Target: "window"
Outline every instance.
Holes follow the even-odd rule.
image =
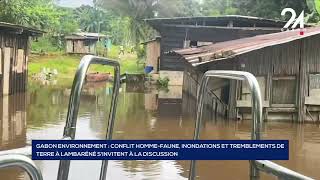
[[[196,41],[190,41],[190,47],[197,47],[198,46],[198,42]]]
[[[183,46],[185,47],[183,48],[198,47],[205,46],[213,44],[213,42],[209,42],[195,41],[185,40]]]
[[[242,86],[240,94],[241,94],[240,99],[243,100],[247,101],[251,101],[251,93],[252,93],[250,89],[249,84],[247,81],[242,81]],[[257,80],[260,87],[261,94],[262,100],[265,100],[266,83],[266,77],[262,76],[258,76],[260,77],[256,77]]]
[[[310,74],[309,77],[309,89],[308,93],[310,94],[308,94],[311,98],[311,96],[314,97],[318,97],[320,96],[319,91],[320,93],[320,74]]]
[[[288,77],[274,77],[272,83],[272,104],[295,104],[296,102],[296,77],[292,76]]]
[[[84,46],[89,46],[90,44],[90,40],[84,40]]]

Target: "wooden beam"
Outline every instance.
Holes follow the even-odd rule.
[[[9,96],[6,96],[2,97],[2,119],[1,124],[0,124],[2,129],[1,138],[2,142],[8,142],[10,136],[9,132],[10,134],[9,127],[10,129],[9,122],[10,119],[9,114]],[[2,145],[4,145],[3,143]]]
[[[266,89],[265,100],[269,102],[269,107],[272,102],[272,79],[273,69],[272,65],[270,65],[268,71],[268,73],[266,79]],[[268,119],[268,115],[269,111],[267,107],[265,110],[264,119],[266,122]]]
[[[297,101],[298,117],[297,122],[304,122],[305,118],[306,107],[305,104],[305,99],[307,83],[307,79],[306,64],[305,59],[303,59],[304,51],[304,39],[300,40],[300,50],[299,69],[299,75],[298,80],[299,78],[298,85],[298,94]]]
[[[235,80],[230,80],[230,89],[229,94],[228,111],[228,119],[233,119],[237,118],[236,109],[237,95],[236,91],[237,93],[237,81]]]
[[[3,72],[3,95],[9,95],[10,72],[10,62],[11,52],[11,48],[4,48],[4,56],[3,65],[4,63]]]
[[[2,68],[3,64],[2,66],[3,62],[2,53],[2,48],[0,48],[0,75],[2,75]]]

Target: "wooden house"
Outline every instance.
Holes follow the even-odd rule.
[[[66,45],[66,53],[71,54],[93,54],[95,55],[97,51],[96,49],[97,43],[101,38],[106,38],[106,35],[101,34],[97,33],[86,33],[83,32],[79,33],[75,33],[71,35],[65,37]]]
[[[38,36],[44,33],[38,30],[4,22],[0,22],[0,76],[0,94],[3,95],[14,94],[20,92],[25,92],[27,85],[27,73],[28,67],[27,67],[29,52],[30,54],[30,45],[31,37]]]
[[[170,76],[171,82],[176,81],[181,81],[182,85],[182,80],[184,65],[178,58],[167,54],[167,52],[178,49],[193,47],[199,47],[220,42],[254,36],[264,34],[279,32],[286,22],[246,16],[228,15],[230,16],[204,17],[193,17],[171,18],[164,18],[148,19],[145,21],[156,30],[158,31],[161,37],[160,44],[160,58],[159,64],[160,76],[163,74]],[[177,80],[173,79],[178,78]]]
[[[183,64],[171,56],[166,55],[166,52],[176,49],[201,46],[219,42],[243,38],[263,34],[279,32],[285,23],[281,21],[271,20],[253,17],[243,16],[234,16],[232,15],[228,16],[205,17],[159,18],[146,20],[152,27],[158,31],[161,36],[161,57],[160,70],[184,71]]]
[[[309,121],[320,121],[320,27],[308,27],[302,36],[299,31],[289,31],[270,34],[217,43],[208,46],[176,50],[173,51],[173,57],[179,56],[178,60],[185,62],[186,66],[184,74],[184,84],[183,91],[193,97],[196,97],[198,85],[203,73],[209,70],[238,70],[250,72],[256,76],[260,85],[263,101],[264,116],[266,120],[288,120],[300,122]],[[230,118],[235,118],[250,119],[251,97],[247,83],[233,80],[218,79],[214,79],[209,82],[206,97],[206,104],[212,105],[213,110],[218,111],[222,114],[226,112]]]

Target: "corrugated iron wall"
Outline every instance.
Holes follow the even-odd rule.
[[[258,50],[250,52],[246,54],[237,57],[237,61],[240,66],[241,70],[247,71],[252,73],[257,76],[266,75],[271,72],[274,75],[278,76],[291,75],[295,75],[299,73],[299,68],[300,50],[301,46],[299,41],[295,41],[288,44],[273,46]],[[245,64],[243,68],[241,68],[241,64]]]
[[[312,73],[319,73],[320,71],[320,36],[314,36],[304,39],[303,43],[304,61],[306,61],[307,68],[307,72]]]

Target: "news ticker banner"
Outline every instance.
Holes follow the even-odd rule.
[[[197,141],[191,140],[32,140],[32,159],[35,160],[289,160],[289,140],[195,140]]]

